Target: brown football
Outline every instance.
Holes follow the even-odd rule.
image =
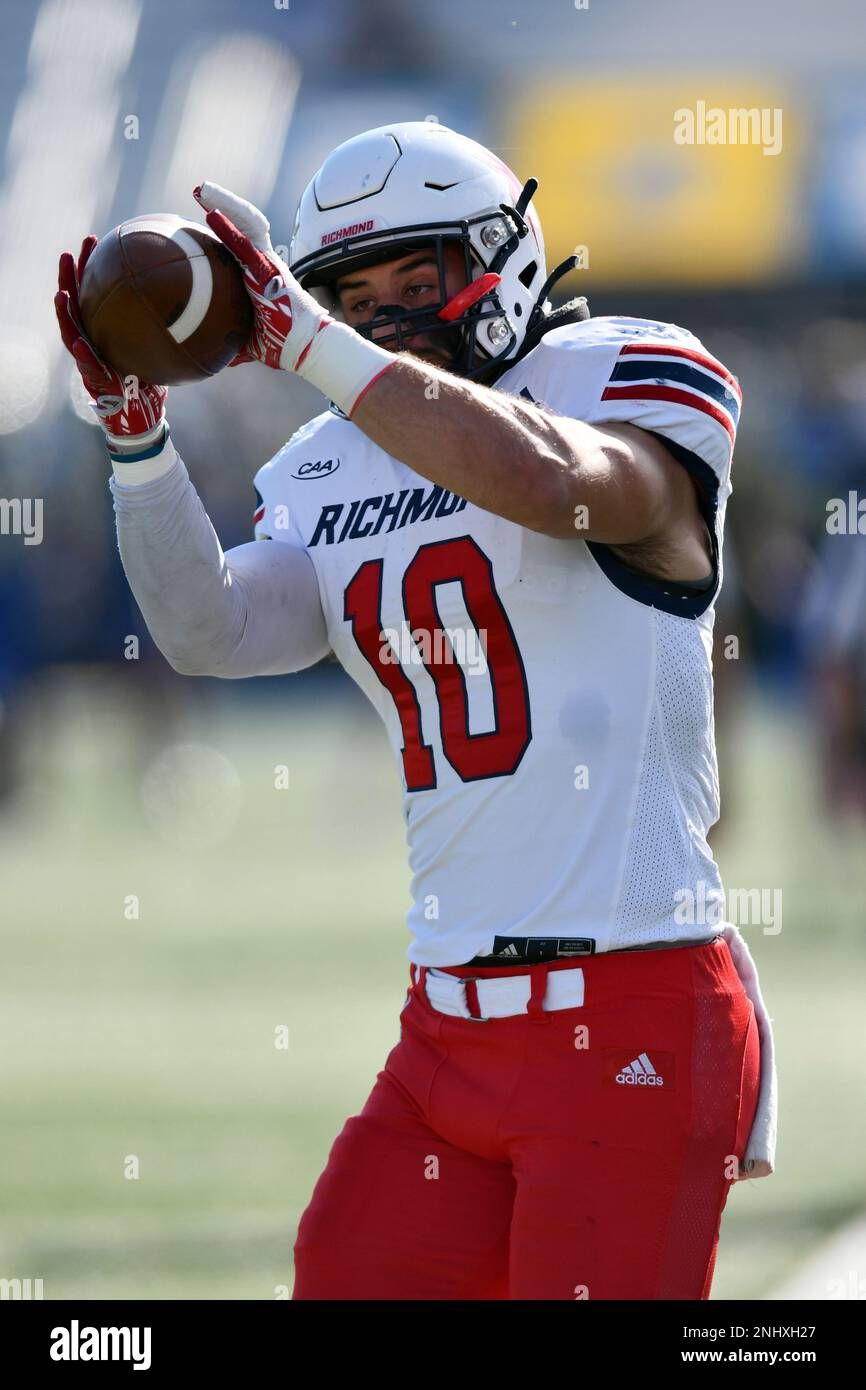
[[[80,305],[84,330],[98,354],[124,376],[135,375],[140,381],[166,385],[205,379],[222,370],[245,344],[252,329],[252,308],[238,264],[207,226],[186,222],[171,213],[140,216],[120,224],[100,240],[87,263],[80,288]]]

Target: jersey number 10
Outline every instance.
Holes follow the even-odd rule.
[[[404,612],[411,632],[426,635],[427,641],[418,648],[434,685],[438,706],[442,747],[446,758],[464,782],[513,774],[532,739],[529,702],[524,666],[511,626],[494,586],[491,562],[471,537],[465,536],[421,546],[407,567],[402,584]],[[345,589],[344,618],[351,623],[353,636],[362,654],[394,701],[403,736],[402,758],[407,791],[429,790],[437,785],[433,751],[423,740],[420,703],[413,683],[397,660],[383,660],[382,648],[389,646],[381,625],[383,559],[364,562]],[[484,648],[491,686],[495,728],[475,734],[469,731],[469,707],[465,673],[455,658],[439,615],[436,600],[436,586],[455,581],[461,583],[466,609]],[[440,652],[451,659],[429,660],[430,654]]]

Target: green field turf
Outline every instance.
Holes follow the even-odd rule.
[[[273,1298],[280,1285],[291,1289],[295,1226],[343,1120],[360,1108],[396,1036],[407,980],[405,914],[409,893],[397,777],[382,733],[358,698],[331,693],[242,705],[235,690],[220,687],[164,736],[208,748],[195,787],[144,776],[155,755],[122,701],[90,677],[35,705],[22,799],[5,813],[0,861],[3,890],[0,995],[0,1277],[43,1278],[45,1298]],[[785,917],[779,937],[746,930],[776,1024],[782,1113],[777,1176],[733,1188],[725,1217],[713,1296],[762,1298],[826,1235],[866,1205],[866,1145],[860,1113],[866,1070],[860,1018],[866,982],[866,857],[862,835],[839,841],[817,808],[806,726],[770,707],[743,711],[736,768],[738,813],[717,848],[729,884],[783,888]],[[140,900],[139,920],[127,920],[123,902],[132,893]],[[289,789],[273,788],[278,763],[289,767]],[[140,1160],[138,1180],[123,1177],[128,1154]],[[273,1046],[278,1026],[288,1026],[288,1050]]]

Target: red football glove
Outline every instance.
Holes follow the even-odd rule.
[[[194,189],[194,196],[207,214],[206,222],[240,264],[254,311],[254,329],[247,344],[230,365],[257,359],[272,368],[295,373],[319,389],[348,417],[373,383],[396,364],[396,356],[362,337],[351,327],[334,319],[311,294],[304,290],[273,249],[268,220],[262,212],[240,196],[208,181]]]
[[[134,443],[144,447],[160,438],[165,423],[164,412],[167,388],[132,380],[133,387],[128,390],[119,373],[99,359],[81,327],[79,288],[86,264],[97,244],[97,237],[90,235],[83,241],[77,267],[70,252],[61,253],[59,267],[59,288],[54,300],[62,341],[74,359],[110,446]]]
[[[298,371],[318,331],[333,322],[325,309],[298,284],[288,268],[277,256],[271,243],[269,223],[265,215],[246,200],[214,183],[205,182],[194,189],[194,197],[206,213],[206,222],[240,264],[254,311],[254,328],[244,351],[238,354],[230,365],[257,360],[275,369]]]

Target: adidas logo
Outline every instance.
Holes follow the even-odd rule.
[[[617,1084],[652,1086],[664,1086],[664,1078],[657,1073],[645,1052],[619,1071],[615,1078]]]
[[[497,956],[519,957],[520,953],[512,942],[508,946],[496,953]]]

